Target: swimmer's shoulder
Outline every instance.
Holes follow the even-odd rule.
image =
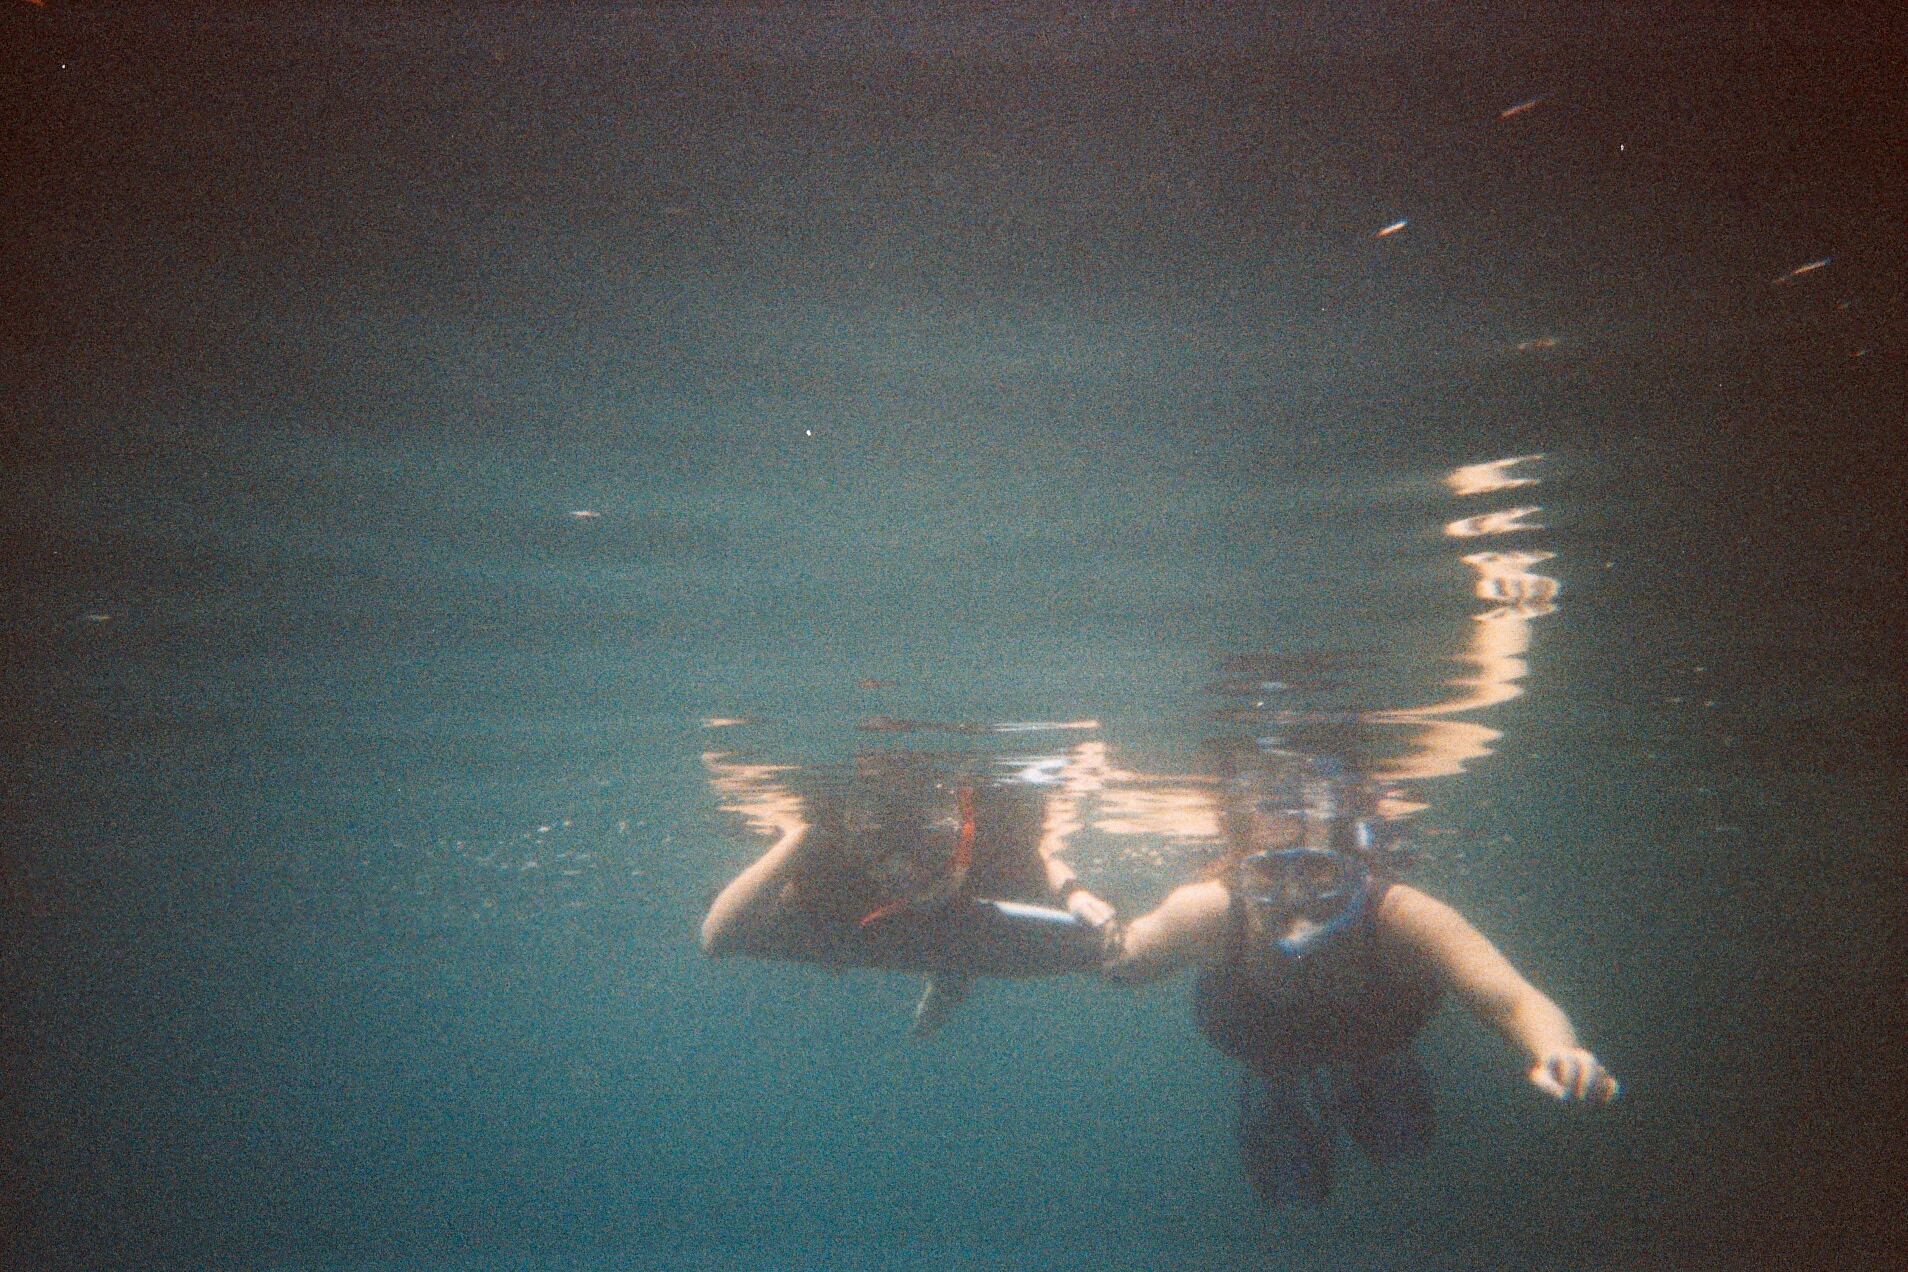
[[[1207,879],[1180,887],[1169,894],[1159,909],[1160,913],[1171,913],[1177,921],[1195,927],[1223,925],[1231,908],[1231,891],[1221,879]]]

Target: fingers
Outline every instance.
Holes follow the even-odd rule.
[[[1603,1067],[1594,1055],[1581,1048],[1547,1054],[1530,1072],[1529,1081],[1555,1099],[1606,1102],[1616,1098],[1621,1085]]]
[[[1531,1083],[1545,1093],[1559,1100],[1568,1099],[1568,1090],[1560,1080],[1552,1074],[1549,1061],[1532,1067],[1528,1075]]]
[[[1068,903],[1069,910],[1094,927],[1102,927],[1117,915],[1114,907],[1102,899],[1082,890],[1074,892]]]

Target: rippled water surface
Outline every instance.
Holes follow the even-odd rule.
[[[763,8],[101,10],[48,4],[5,13],[4,228],[5,820],[0,955],[1,1248],[20,1266],[307,1268],[1556,1268],[1880,1266],[1900,1117],[1899,445],[1905,328],[1896,43],[1870,11],[1360,5],[1284,13],[875,6],[778,16]],[[761,800],[897,750],[1047,788],[1066,765],[1106,777],[1069,852],[1096,888],[1134,914],[1199,869],[1210,742],[1333,711],[1364,716],[1419,846],[1413,883],[1458,905],[1571,1014],[1626,1089],[1605,1111],[1552,1107],[1493,1035],[1448,1010],[1422,1040],[1444,1126],[1434,1154],[1377,1170],[1353,1160],[1326,1208],[1268,1211],[1237,1165],[1232,1067],[1195,1033],[1185,981],[1133,993],[1078,978],[987,984],[936,1038],[908,1037],[915,978],[704,958],[694,936],[709,899],[763,848]]]

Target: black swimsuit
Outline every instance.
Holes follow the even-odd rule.
[[[1379,943],[1375,917],[1390,884],[1374,880],[1362,917],[1311,954],[1294,960],[1272,950],[1256,949],[1245,901],[1235,889],[1229,894],[1230,948],[1225,963],[1200,975],[1195,997],[1198,1027],[1213,1044],[1249,1066],[1241,1094],[1238,1136],[1243,1162],[1266,1201],[1321,1204],[1334,1184],[1337,1129],[1342,1127],[1373,1162],[1428,1149],[1435,1137],[1432,1089],[1409,1044],[1441,1004],[1442,989],[1433,969],[1403,964]]]
[[[1247,957],[1251,929],[1244,900],[1236,890],[1229,893],[1230,949],[1225,963],[1200,975],[1196,989],[1196,1016],[1200,1029],[1213,1044],[1259,1071],[1298,1070],[1377,1057],[1407,1047],[1440,1006],[1443,990],[1432,970],[1403,966],[1379,947],[1375,918],[1390,884],[1375,880],[1362,918],[1317,953],[1297,960],[1271,952],[1256,960]],[[1254,974],[1254,961],[1278,967],[1282,975],[1276,987]]]

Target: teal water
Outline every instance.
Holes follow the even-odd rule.
[[[15,1265],[88,1268],[1557,1268],[1878,1266],[1888,1246],[1900,1128],[1899,445],[1904,329],[1897,36],[1865,8],[1517,12],[1464,4],[1276,12],[845,7],[799,18],[735,9],[105,11],[20,5],[6,15],[5,302],[4,939],[0,941],[0,1246]],[[1422,1040],[1444,1127],[1431,1157],[1346,1175],[1321,1211],[1267,1211],[1236,1163],[1233,1069],[1194,1032],[1186,982],[1135,993],[1077,980],[989,986],[934,1040],[910,1040],[911,978],[704,959],[693,939],[704,906],[763,843],[718,805],[705,750],[816,772],[876,746],[1050,753],[1059,735],[870,734],[865,721],[1098,721],[1089,738],[1131,770],[1194,772],[1228,657],[1310,660],[1305,704],[1396,713],[1452,701],[1481,627],[1476,550],[1540,552],[1555,604],[1528,618],[1519,695],[1451,717],[1501,734],[1459,773],[1417,781],[1420,886],[1460,907],[1571,1013],[1626,1089],[1606,1111],[1561,1110],[1530,1091],[1501,1043],[1452,1010]],[[1081,864],[1129,911],[1156,901],[1187,863],[1145,836]],[[1532,484],[1461,496],[1446,479],[1462,466],[1517,459]],[[1452,523],[1532,504],[1520,527],[1460,540]]]

